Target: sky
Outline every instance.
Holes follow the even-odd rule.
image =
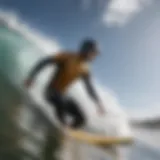
[[[63,49],[70,50],[74,50],[78,49],[79,42],[85,38],[90,37],[97,40],[101,50],[101,54],[93,64],[93,75],[104,87],[111,89],[118,98],[120,103],[125,109],[130,111],[134,114],[138,114],[138,110],[143,113],[160,115],[160,77],[159,73],[160,63],[159,43],[160,39],[160,33],[159,29],[160,23],[160,0],[64,0],[35,0],[33,1],[29,0],[25,1],[19,0],[0,0],[0,8],[7,10],[16,12],[22,19],[34,29],[37,29],[48,37],[55,40]]]

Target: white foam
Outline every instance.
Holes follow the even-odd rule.
[[[51,52],[55,52],[59,50],[61,48],[57,41],[49,38],[44,35],[36,30],[30,27],[24,22],[21,19],[15,12],[7,11],[0,10],[0,24],[3,25],[4,25],[10,29],[16,31],[21,34],[27,39],[33,43],[44,52],[47,54],[50,54]]]

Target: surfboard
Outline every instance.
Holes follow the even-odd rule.
[[[74,130],[70,129],[67,131],[67,135],[72,138],[78,141],[79,141],[93,145],[103,146],[103,147],[115,145],[129,145],[133,144],[133,138],[131,137],[112,137],[100,135],[95,134],[80,130]]]

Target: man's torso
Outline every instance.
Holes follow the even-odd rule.
[[[49,83],[50,88],[53,88],[62,93],[66,91],[66,90],[72,83],[83,75],[88,73],[88,65],[82,60],[81,60],[77,54],[69,53],[67,53],[63,55],[58,55],[57,61],[61,61],[60,62],[57,68],[56,72],[51,80],[50,85]]]

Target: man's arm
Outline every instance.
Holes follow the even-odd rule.
[[[35,66],[31,71],[28,77],[28,79],[32,80],[31,79],[33,80],[40,71],[46,66],[50,64],[54,63],[54,58],[52,57],[48,57],[44,59],[43,59],[36,64]]]
[[[84,74],[82,78],[85,85],[85,87],[87,91],[90,96],[96,103],[100,101],[99,100],[96,92],[94,88],[93,89],[93,85],[91,81],[91,76],[89,74],[85,74],[85,76]]]
[[[90,74],[86,74],[82,76],[82,78],[84,82],[86,89],[91,98],[95,101],[99,108],[97,108],[101,111],[99,112],[104,112],[104,109],[101,105],[99,99],[99,97],[98,97],[96,92],[91,81],[91,77]]]
[[[60,54],[56,54],[58,55],[48,57],[43,59],[37,63],[33,69],[31,71],[26,81],[25,82],[25,86],[28,87],[31,85],[34,79],[39,72],[46,66],[51,64],[55,64],[58,65],[62,63],[67,58],[67,54],[62,54],[62,53]]]

